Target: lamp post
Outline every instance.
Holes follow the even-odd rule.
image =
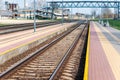
[[[36,8],[35,4],[35,0],[34,0],[34,32],[36,32],[36,9],[35,8]]]

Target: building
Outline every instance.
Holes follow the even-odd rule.
[[[4,10],[0,10],[0,18],[4,19],[13,18],[17,18],[19,16],[18,9],[18,4],[14,3],[5,2],[5,9]]]

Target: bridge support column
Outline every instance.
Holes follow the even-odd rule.
[[[46,13],[47,11],[46,15],[48,18],[48,2],[47,4]]]
[[[51,19],[53,19],[54,9],[53,7],[52,10]]]

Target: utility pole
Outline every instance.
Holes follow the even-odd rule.
[[[117,6],[118,4],[118,8],[114,8],[114,19],[120,18],[119,17],[119,3],[116,3]],[[113,1],[117,1],[119,0],[115,0]]]
[[[35,0],[34,1],[34,32],[36,32],[36,7]]]
[[[101,13],[100,17],[101,22],[102,20],[102,8],[100,8],[100,15]],[[103,0],[101,0],[101,1],[102,1]]]
[[[71,23],[72,21],[72,17],[73,19],[72,12],[72,7],[71,10]]]
[[[114,19],[116,19],[116,8],[114,8]],[[113,0],[116,1],[118,0]]]
[[[53,22],[53,17],[54,9],[54,5],[53,0],[52,1],[52,18],[51,16]]]
[[[64,21],[63,9],[63,0],[62,1],[62,26]]]
[[[108,24],[109,13],[108,11],[107,14],[107,22]],[[110,0],[106,0],[108,1]]]
[[[104,24],[103,21],[102,16],[103,18],[102,13],[102,9],[101,7],[100,12],[101,16],[100,14],[100,21],[102,22],[99,22],[103,25]],[[101,0],[101,1],[102,1],[103,0]]]
[[[26,0],[24,0],[24,18],[26,18],[26,11],[25,13],[26,9]]]
[[[54,16],[55,4],[53,0],[52,1],[52,12],[51,16],[52,22],[54,20]]]

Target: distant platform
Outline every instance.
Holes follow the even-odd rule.
[[[12,33],[8,34],[0,35],[0,64],[2,64],[6,61],[10,59],[11,59],[11,58],[23,53],[28,50],[40,44],[53,37],[56,36],[65,31],[73,25],[74,25],[78,22],[74,22],[70,23],[64,23],[63,25],[61,24],[54,25],[46,27],[38,28],[37,27],[35,34],[33,29],[29,30],[28,30],[17,32]]]
[[[19,21],[19,19],[17,20],[5,19],[0,19],[0,24],[19,24],[30,23],[34,23],[34,20],[24,20],[20,19]],[[36,22],[49,22],[51,20],[36,20]]]
[[[88,54],[86,61],[86,65],[87,67],[85,69],[86,73],[84,75],[84,80],[120,80],[120,61],[119,63],[120,59],[120,31],[110,27],[105,27],[96,22],[91,22],[90,25],[90,36],[88,40],[89,40],[88,51],[87,56]]]

